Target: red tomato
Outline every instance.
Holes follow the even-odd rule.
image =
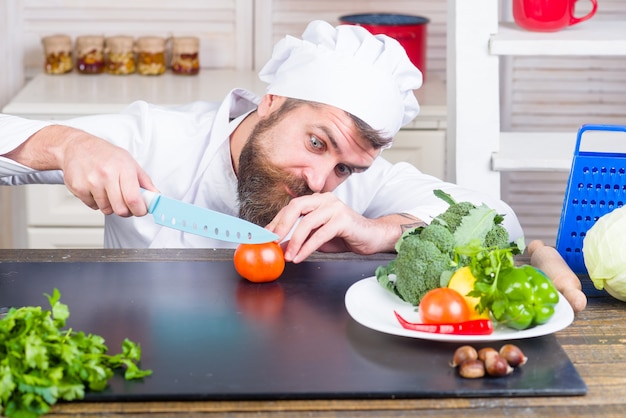
[[[274,242],[259,244],[240,244],[234,254],[234,265],[237,272],[246,279],[252,282],[268,282],[276,280],[284,270],[285,264],[283,251],[279,244]]]
[[[423,323],[437,324],[454,323],[469,321],[471,312],[463,296],[458,292],[450,288],[435,288],[424,295],[419,305],[419,312]]]

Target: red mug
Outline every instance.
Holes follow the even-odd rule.
[[[572,25],[578,24],[592,17],[597,12],[597,0],[590,0],[592,4],[592,10],[584,16],[579,18],[575,16],[575,7],[577,0],[513,0],[513,16],[516,24],[525,29],[533,31],[557,31]]]

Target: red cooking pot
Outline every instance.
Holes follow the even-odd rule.
[[[342,24],[352,24],[362,26],[373,34],[385,34],[397,40],[405,49],[410,60],[422,73],[425,77],[426,69],[426,47],[427,31],[426,29],[429,19],[424,17],[418,16],[399,14],[383,13],[371,13],[369,14],[358,14],[342,16],[339,19]]]

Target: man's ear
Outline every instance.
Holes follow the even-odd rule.
[[[262,97],[257,109],[257,113],[260,118],[264,118],[281,107],[285,100],[286,97],[269,94],[267,94]]]

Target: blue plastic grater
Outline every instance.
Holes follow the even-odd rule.
[[[616,125],[583,125],[578,132],[571,169],[565,194],[556,244],[556,249],[575,273],[580,274],[587,274],[582,251],[583,240],[587,232],[599,218],[615,209],[623,206],[626,199],[626,154],[613,152],[580,151],[581,139],[585,131],[601,131],[626,132],[626,126]]]

